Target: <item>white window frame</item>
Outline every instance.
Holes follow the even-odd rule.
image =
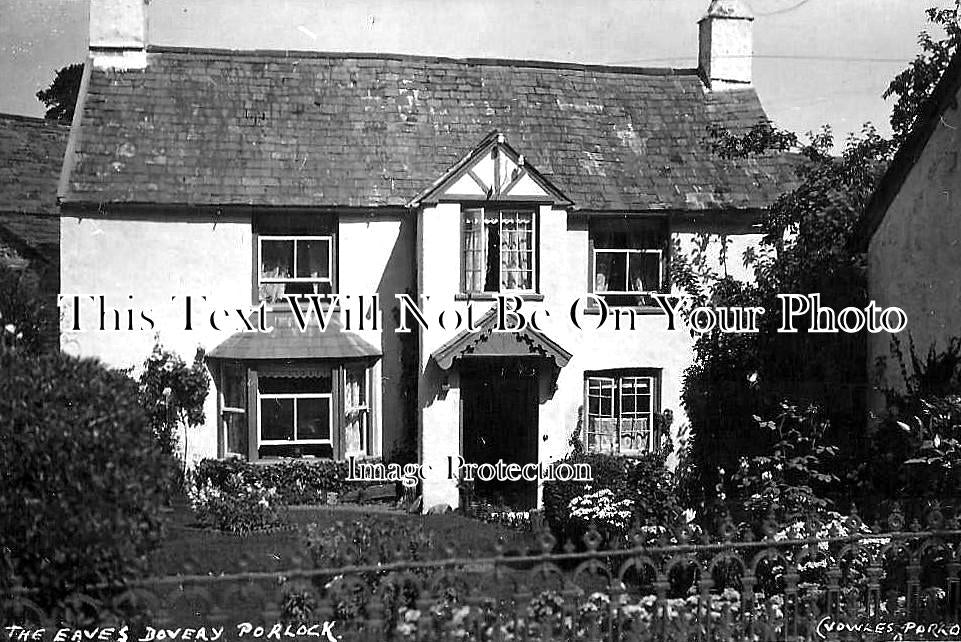
[[[519,207],[494,208],[466,206],[461,208],[460,240],[461,254],[461,277],[462,291],[466,294],[490,294],[503,293],[532,294],[538,292],[538,213],[536,209]],[[504,238],[504,213],[529,215],[531,219],[531,289],[507,289],[502,286],[502,261],[498,255],[497,272],[497,289],[489,291],[481,289],[475,290],[468,287],[466,252],[465,223],[464,216],[466,211],[479,210],[481,214],[481,233],[482,237],[488,214],[496,213],[498,220],[498,237],[502,242]],[[487,247],[482,243],[481,250],[481,263],[486,269],[488,258]],[[499,253],[504,250],[501,246]]]
[[[333,414],[332,393],[297,393],[293,394],[275,393],[262,393],[258,392],[257,414],[258,434],[258,445],[268,445],[327,444],[332,445],[332,440],[334,427]],[[293,399],[293,440],[269,440],[263,438],[262,405],[262,400],[270,400],[273,399]],[[314,439],[298,440],[297,435],[298,399],[328,399],[328,439]]]
[[[248,452],[238,453],[234,453],[228,450],[228,443],[229,439],[227,415],[237,415],[247,417],[246,398],[246,390],[247,386],[246,375],[246,369],[241,365],[233,363],[228,363],[220,368],[219,379],[219,399],[221,410],[221,429],[223,433],[222,441],[225,455],[240,455],[247,456]],[[244,407],[228,406],[225,393],[226,388],[227,370],[232,367],[240,369],[243,387],[245,392]]]
[[[661,292],[664,285],[664,273],[663,250],[659,249],[646,249],[594,248],[592,259],[592,272],[595,276],[595,282],[592,286],[592,291],[597,294],[626,295],[650,294]],[[630,254],[653,254],[657,256],[658,268],[658,285],[657,289],[651,289],[647,288],[643,291],[625,290],[627,291],[609,289],[601,291],[596,291],[597,259],[598,254],[628,254],[625,267],[628,278],[628,286],[630,275]]]
[[[257,290],[259,294],[261,285],[272,284],[299,283],[328,283],[333,294],[334,286],[333,280],[334,276],[334,241],[332,235],[259,235],[258,240],[257,264],[255,267],[257,275]],[[292,271],[296,275],[297,267],[297,251],[298,241],[326,241],[328,248],[328,277],[291,277],[287,278],[275,277],[264,277],[262,272],[263,268],[263,241],[293,241]]]
[[[343,412],[344,438],[346,443],[349,413],[356,411],[360,412],[363,419],[363,428],[361,434],[361,449],[352,451],[344,449],[345,456],[365,456],[369,454],[372,425],[371,400],[370,396],[372,385],[372,368],[362,365],[365,404],[361,405],[348,407],[346,399],[347,381],[349,366],[344,366],[342,386],[345,400]]]
[[[615,375],[585,375],[585,398],[583,438],[585,450],[589,452],[610,452],[631,455],[636,455],[653,452],[655,445],[655,415],[657,406],[656,399],[658,392],[658,376],[648,374],[642,375],[626,373]],[[649,387],[649,405],[646,413],[632,412],[625,416],[623,409],[624,387],[622,382],[629,380],[639,381],[646,380]],[[642,418],[646,414],[649,422],[647,446],[643,448],[622,449],[621,420],[626,419]],[[591,431],[591,418],[610,419],[615,422],[616,431],[613,450],[607,450],[591,447],[588,435]],[[612,386],[610,400],[612,416],[592,414],[590,408],[592,382],[600,382],[602,392],[604,383]]]

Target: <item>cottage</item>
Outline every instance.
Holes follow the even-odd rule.
[[[49,326],[52,332],[43,340],[57,346],[56,297],[59,290],[59,222],[56,198],[56,188],[67,140],[68,127],[58,122],[16,115],[0,114],[0,264],[26,275],[35,282],[46,306],[50,313]]]
[[[867,254],[869,298],[881,305],[900,307],[908,317],[907,329],[899,335],[904,359],[909,360],[908,350],[911,343],[922,358],[932,347],[937,352],[944,351],[953,339],[961,337],[961,201],[953,194],[961,179],[958,162],[961,139],[958,104],[961,94],[961,57],[955,56],[918,116],[912,131],[903,142],[869,202],[856,232],[855,244]],[[885,333],[867,334],[868,371],[873,391],[870,404],[873,411],[884,411],[884,389],[905,389],[900,367],[892,357],[892,336]]]
[[[575,435],[591,450],[642,454],[666,439],[664,414],[684,420],[679,404],[681,376],[691,357],[690,333],[671,328],[653,295],[672,291],[671,255],[710,235],[709,255],[737,257],[757,240],[756,218],[778,193],[787,164],[777,157],[730,161],[711,153],[708,131],[712,124],[740,132],[766,117],[751,83],[752,17],[737,0],[713,0],[701,22],[697,69],[636,68],[522,60],[458,59],[403,55],[172,48],[147,44],[144,0],[92,0],[90,50],[60,185],[63,292],[105,295],[121,304],[131,296],[155,303],[157,330],[163,343],[188,355],[202,345],[216,381],[202,438],[192,438],[196,456],[238,456],[256,460],[293,456],[346,458],[391,457],[409,450],[424,470],[424,505],[459,503],[458,481],[444,474],[449,461],[542,467],[565,456]],[[398,294],[452,316],[509,299],[552,323],[497,332],[494,312],[481,315],[474,330],[433,323],[402,332]],[[226,309],[265,303],[272,331],[226,333],[199,326],[184,332],[179,312],[163,312],[166,301],[192,293]],[[383,323],[366,326],[298,327],[287,298],[378,295]],[[63,348],[127,367],[143,360],[153,340],[151,332],[64,332]],[[636,314],[633,331],[581,328],[566,322],[572,302],[587,295]],[[532,506],[541,498],[538,482],[492,481],[477,488],[518,506]],[[743,276],[738,258],[727,269]]]

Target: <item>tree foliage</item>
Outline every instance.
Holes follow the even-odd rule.
[[[909,133],[922,106],[939,81],[961,42],[961,24],[959,24],[959,10],[961,10],[961,0],[956,0],[951,8],[930,8],[926,11],[928,21],[937,31],[938,37],[934,37],[927,29],[918,36],[919,52],[909,66],[894,78],[885,92],[883,98],[896,98],[891,117],[891,125],[896,140],[900,141]]]
[[[863,309],[867,302],[864,256],[852,250],[853,233],[864,208],[892,156],[957,47],[961,32],[957,0],[953,9],[929,9],[929,20],[946,34],[938,40],[923,32],[919,56],[893,80],[884,96],[896,98],[891,120],[894,136],[888,140],[869,123],[842,143],[838,154],[829,126],[802,138],[763,121],[739,135],[720,129],[712,130],[714,152],[722,158],[743,158],[763,154],[790,154],[795,163],[795,181],[760,218],[761,247],[742,258],[754,271],[754,282],[742,283],[706,268],[704,245],[689,256],[674,260],[675,281],[697,304],[718,306],[745,305],[765,307],[758,334],[705,333],[696,339],[694,364],[684,373],[683,400],[691,425],[690,470],[685,472],[687,501],[711,503],[724,490],[734,490],[730,479],[740,457],[760,455],[775,445],[767,434],[757,430],[755,416],[776,416],[783,401],[821,408],[827,438],[841,445],[840,463],[857,468],[857,453],[868,453],[862,419],[866,384],[864,334],[806,333],[806,323],[797,323],[800,333],[780,333],[780,293],[820,293],[822,305],[838,310],[851,306]]]
[[[54,79],[48,87],[37,92],[36,96],[47,108],[45,115],[46,119],[70,122],[73,117],[79,92],[84,67],[82,63],[76,63],[64,67],[57,71]]]

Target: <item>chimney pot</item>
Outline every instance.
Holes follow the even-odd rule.
[[[705,15],[699,22],[699,69],[711,89],[720,90],[741,87],[752,83],[753,25],[754,18],[749,7],[741,0],[712,0]]]
[[[146,64],[147,30],[147,0],[90,0],[89,31],[89,42],[90,52],[95,67],[129,69],[144,68]]]

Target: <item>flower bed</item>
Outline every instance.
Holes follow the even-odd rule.
[[[268,464],[254,464],[238,459],[219,460],[215,459],[205,459],[198,464],[192,474],[193,483],[200,488],[207,485],[215,489],[224,490],[231,484],[230,480],[237,475],[244,485],[258,485],[275,490],[280,501],[288,505],[326,505],[355,485],[345,481],[348,474],[347,462],[337,462],[330,460],[286,460]]]
[[[245,483],[241,475],[231,475],[222,486],[215,485],[209,480],[192,484],[188,490],[191,507],[200,524],[221,531],[242,534],[278,527],[284,520],[283,512],[284,504],[275,488],[265,486],[259,482]]]

